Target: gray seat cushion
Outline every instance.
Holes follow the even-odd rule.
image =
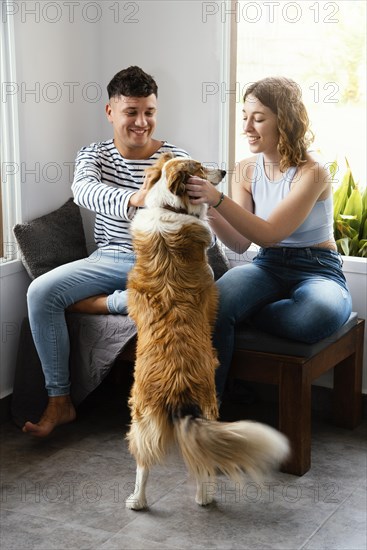
[[[247,323],[243,323],[236,328],[235,335],[235,349],[240,349],[256,351],[267,353],[305,357],[312,357],[347,333],[351,328],[357,324],[358,316],[357,312],[352,312],[348,320],[340,329],[330,336],[314,344],[308,344],[279,337],[263,332],[253,327]]]

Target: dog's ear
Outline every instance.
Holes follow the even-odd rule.
[[[167,186],[170,192],[175,195],[180,196],[184,194],[186,189],[185,185],[187,181],[190,176],[188,168],[184,162],[177,161],[179,162],[175,163],[169,164],[166,170]]]
[[[175,158],[173,154],[174,153],[168,152],[164,153],[158,158],[158,159],[154,165],[155,166],[159,167],[161,170],[163,167],[163,166],[167,161],[172,159]]]
[[[181,171],[177,172],[171,171],[167,176],[167,186],[171,193],[177,196],[182,196],[185,192],[185,184],[188,178],[188,174]]]
[[[147,189],[151,189],[156,182],[160,179],[161,175],[161,169],[157,167],[153,166],[152,166],[145,169],[145,180]]]
[[[149,189],[160,179],[162,171],[163,165],[170,159],[174,158],[173,154],[168,152],[161,155],[158,159],[155,164],[145,169],[145,176],[147,180],[147,188]]]

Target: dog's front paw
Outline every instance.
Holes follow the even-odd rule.
[[[206,506],[213,502],[216,492],[216,485],[214,476],[202,479],[197,479],[196,487],[196,491],[195,502],[202,506]]]
[[[196,494],[195,501],[198,504],[202,506],[206,506],[213,502],[214,498],[213,495],[207,493],[203,491],[201,491]]]
[[[140,510],[147,508],[147,503],[146,499],[134,493],[133,492],[126,500],[126,508],[137,511]]]

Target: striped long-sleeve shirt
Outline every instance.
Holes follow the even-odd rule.
[[[173,145],[164,142],[158,151],[149,158],[142,160],[132,160],[123,158],[116,148],[113,139],[103,142],[95,143],[81,149],[77,155],[72,189],[75,203],[96,213],[94,232],[95,241],[98,247],[118,247],[120,251],[132,252],[132,243],[129,226],[136,212],[136,208],[128,206],[130,198],[143,184],[145,168],[154,164],[161,154],[167,152],[172,152],[175,156],[188,157],[187,152]]]

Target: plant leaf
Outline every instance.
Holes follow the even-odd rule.
[[[362,233],[361,238],[363,239],[367,239],[367,212],[365,212],[365,218],[366,216],[362,229]]]
[[[336,160],[329,166],[329,170],[331,177],[332,181],[334,181],[334,178],[336,173],[338,169],[338,165]]]
[[[357,231],[352,227],[351,227],[350,223],[346,222],[347,221],[338,220],[336,224],[337,230],[337,234],[341,236],[337,238],[347,237],[349,238],[353,238],[357,235]]]
[[[344,237],[346,238],[338,239],[336,242],[338,250],[342,255],[348,256],[349,254],[349,243],[351,240],[351,239]]]
[[[359,244],[360,244],[360,247],[358,252],[358,256],[360,256],[366,258],[367,258],[367,240],[361,240]],[[362,243],[362,247],[361,245]]]
[[[334,204],[334,219],[335,221],[344,210],[349,194],[349,180],[350,172],[347,172],[344,176],[340,185],[334,192],[333,196]]]
[[[350,244],[349,255],[352,256],[357,256],[360,247],[359,238],[357,234],[351,241]]]
[[[360,223],[362,216],[362,209],[363,211],[362,202],[362,198],[358,188],[356,186],[352,191],[348,199],[343,212],[344,215],[351,215],[356,216],[356,218]]]
[[[347,167],[347,171],[349,172],[350,175],[349,180],[350,187],[349,192],[350,195],[350,193],[356,186],[351,170],[349,163],[346,157],[345,158],[346,163]]]
[[[347,159],[345,159],[346,163],[346,170],[342,178],[340,186],[333,191],[334,209],[334,234],[339,252],[344,255],[349,256],[358,256],[367,257],[367,186],[361,194],[355,182]],[[328,168],[333,179],[338,169],[337,163],[335,160]]]

